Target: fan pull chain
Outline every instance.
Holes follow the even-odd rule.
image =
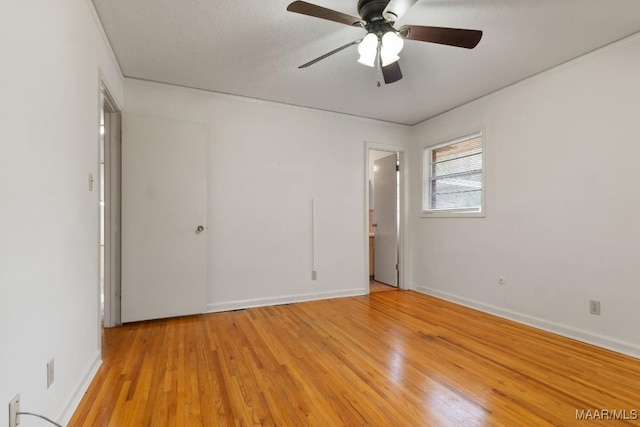
[[[382,42],[379,38],[378,42],[376,60],[377,80],[377,87],[380,88],[381,86],[381,72],[382,68],[381,55],[381,46]]]

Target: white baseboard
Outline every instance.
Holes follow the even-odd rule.
[[[210,313],[227,311],[257,307],[268,306],[292,303],[308,301],[337,298],[356,296],[360,296],[368,294],[368,289],[364,288],[351,289],[340,291],[290,295],[285,296],[233,301],[227,302],[207,304],[207,312]]]
[[[627,342],[592,333],[591,332],[521,313],[461,297],[430,288],[414,284],[412,289],[418,292],[458,304],[520,323],[583,342],[636,358],[640,359],[640,346]]]
[[[72,417],[95,376],[102,363],[100,350],[98,350],[93,359],[89,364],[80,382],[71,396],[70,396],[63,402],[55,420],[61,420],[62,425],[67,425]]]

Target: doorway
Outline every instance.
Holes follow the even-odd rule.
[[[109,92],[103,83],[101,87],[101,95],[99,153],[99,185],[100,239],[99,243],[100,299],[100,306],[101,324],[105,327],[114,327],[121,323],[120,315],[121,275],[121,114]]]
[[[384,290],[391,290],[404,289],[404,277],[403,246],[405,241],[404,236],[404,187],[405,173],[404,169],[405,151],[404,147],[399,147],[368,143],[366,156],[367,220],[368,275],[369,293]]]

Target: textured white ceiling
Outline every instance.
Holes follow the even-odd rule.
[[[640,31],[640,0],[421,0],[397,23],[396,28],[404,24],[429,25],[484,30],[484,36],[477,48],[469,50],[407,40],[400,61],[404,77],[400,82],[376,88],[376,70],[357,64],[357,47],[351,47],[306,69],[297,69],[299,65],[364,35],[364,30],[285,11],[289,0],[240,1],[236,0],[93,0],[125,76],[327,110],[406,124],[414,124],[605,45]],[[356,16],[356,0],[311,0],[316,4]]]

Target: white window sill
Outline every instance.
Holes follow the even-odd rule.
[[[482,218],[486,217],[486,212],[482,211],[472,211],[450,210],[443,210],[439,211],[422,211],[420,217],[423,218]]]

